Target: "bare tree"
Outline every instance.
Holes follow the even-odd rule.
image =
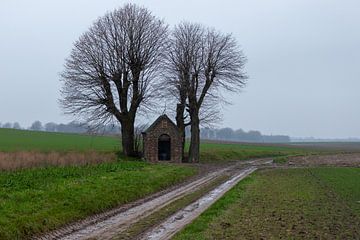
[[[161,20],[152,15],[147,9],[131,4],[127,4],[122,8],[113,11],[98,19],[88,31],[83,34],[75,44],[70,56],[65,62],[65,69],[61,75],[63,83],[61,103],[66,113],[79,116],[92,123],[102,123],[114,119],[121,123],[122,143],[124,155],[134,155],[134,123],[137,112],[148,107],[149,101],[155,94],[153,84],[158,74],[162,49],[166,45],[167,33],[167,25]]]
[[[12,128],[13,125],[9,122],[5,123],[2,125],[2,128]]]
[[[42,131],[43,129],[42,123],[41,122],[37,120],[38,121],[33,122],[31,126],[30,125],[29,130],[38,131]]]
[[[200,67],[202,45],[201,44],[203,30],[200,25],[181,24],[176,26],[170,39],[165,58],[165,78],[167,90],[176,101],[176,122],[182,137],[182,159],[184,159],[185,131],[186,126],[190,125],[190,120],[187,114],[186,109],[188,105],[188,94],[190,82],[191,72],[197,71]]]
[[[191,139],[189,153],[189,162],[195,162],[199,161],[200,132],[200,122],[218,118],[217,104],[226,100],[220,94],[225,91],[236,92],[245,85],[246,76],[243,71],[246,60],[237,43],[231,34],[223,34],[215,30],[204,27],[198,24],[186,23],[182,23],[177,26],[173,33],[166,63],[168,75],[166,79],[171,89],[177,96],[178,102],[177,123],[180,128],[187,123],[184,122],[185,111],[187,111],[190,117],[189,123],[191,127]]]
[[[57,128],[57,124],[53,122],[49,122],[45,124],[44,127],[45,131],[50,132],[56,132]]]
[[[21,129],[21,127],[19,123],[17,122],[15,122],[12,127],[14,128],[12,129]]]

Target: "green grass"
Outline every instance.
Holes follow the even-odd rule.
[[[191,224],[173,238],[177,240],[184,239],[360,239],[360,168],[312,168],[310,169],[266,170],[255,173],[238,184],[213,205]]]
[[[90,150],[99,151],[120,151],[120,140],[114,137],[100,136],[94,136],[78,134],[60,133],[41,132],[9,129],[0,129],[0,151],[71,151],[86,151]]]
[[[318,178],[320,183],[323,187],[335,192],[340,199],[344,200],[345,204],[350,208],[354,210],[360,218],[360,168],[318,168],[310,171],[314,174],[314,176]]]
[[[0,129],[0,151],[4,151],[8,152],[15,151],[43,151],[47,152],[52,151],[90,151],[117,152],[121,151],[120,139],[115,137],[103,136],[94,136],[78,134],[41,132],[9,129]],[[241,143],[228,144],[224,143],[202,142],[200,148],[201,154],[201,162],[223,162],[231,160],[241,160],[257,158],[293,155],[298,155],[319,152],[313,149],[308,150],[297,147],[282,145],[245,144]]]
[[[201,162],[222,162],[232,160],[243,160],[257,158],[275,157],[279,156],[296,155],[302,155],[306,154],[319,153],[319,151],[313,150],[308,150],[295,147],[280,145],[273,145],[251,144],[237,144],[213,143],[205,142],[200,145],[201,152],[200,154]]]
[[[275,157],[273,161],[274,161],[274,163],[280,164],[284,164],[288,162],[289,158],[288,156],[278,156],[280,157]]]
[[[182,181],[197,172],[194,168],[167,164],[150,164],[142,162],[118,162],[79,167],[58,167],[31,169],[12,172],[0,172],[0,239],[24,239],[39,233],[55,229],[69,222],[80,219],[92,214],[133,201]]]

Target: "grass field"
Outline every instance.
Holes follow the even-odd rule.
[[[186,178],[195,174],[197,170],[189,167],[164,164],[150,164],[142,162],[118,162],[78,167],[57,167],[33,169],[11,172],[1,172],[0,177],[0,239],[23,239],[39,233],[54,229],[64,224],[108,209],[117,206],[133,201],[182,181]]]
[[[45,152],[58,151],[56,152],[83,151],[118,152],[122,150],[119,138],[106,136],[95,136],[76,134],[55,133],[18,130],[8,129],[0,129],[0,152],[29,151],[38,151]],[[272,157],[278,156],[295,155],[317,152],[315,149],[307,150],[303,148],[284,145],[273,145],[251,144],[227,143],[201,142],[201,162],[221,162],[231,160],[241,160],[253,158]]]
[[[120,143],[119,139],[114,137],[85,135],[64,133],[54,133],[7,129],[0,129],[0,151],[71,151],[87,151],[91,150],[96,151],[103,151],[107,152],[112,151],[120,151]]]
[[[282,156],[286,156],[291,155],[291,156],[307,154],[316,153],[320,151],[312,150],[308,150],[300,148],[282,145],[267,145],[257,144],[235,143],[223,143],[203,142],[200,147],[201,162],[222,162],[232,160],[243,160],[257,158],[261,158]]]
[[[292,169],[264,170],[256,173],[241,182],[175,237],[176,240],[183,239],[360,239],[360,168],[311,168],[309,169]]]

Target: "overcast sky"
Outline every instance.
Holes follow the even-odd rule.
[[[201,0],[146,0],[142,1],[131,1],[146,7],[172,26],[184,20],[198,22],[232,34],[236,37],[248,59],[246,70],[249,76],[248,85],[241,93],[231,96],[232,105],[223,110],[224,118],[222,125],[247,130],[259,130],[266,134],[286,134],[292,136],[339,137],[360,137],[360,1],[356,0],[223,0],[219,1]],[[60,84],[59,75],[63,67],[64,60],[69,54],[75,40],[101,15],[128,2],[117,0],[0,0],[0,123],[19,121],[22,126],[28,127],[34,120],[61,122],[73,120],[62,115],[58,104]]]

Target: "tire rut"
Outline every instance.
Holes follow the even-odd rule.
[[[158,196],[150,197],[140,200],[131,204],[127,204],[115,209],[99,214],[93,216],[81,221],[69,225],[44,235],[33,238],[37,240],[60,239],[64,240],[96,238],[97,236],[101,236],[101,240],[107,238],[106,236],[111,236],[127,228],[131,224],[147,216],[161,208],[175,201],[188,193],[194,192],[206,183],[213,180],[226,172],[231,170],[231,167],[227,167],[205,175],[206,176],[201,177],[182,186],[178,186],[168,192],[164,192]]]
[[[164,221],[160,224],[144,234],[138,239],[147,240],[165,240],[169,239],[173,236],[184,227],[191,222],[207,209],[215,202],[220,198],[229,190],[233,187],[244,178],[253,172],[257,170],[258,167],[252,166],[239,171],[231,178],[224,183],[214,189],[196,201],[177,212]]]
[[[241,161],[226,167],[214,169],[214,171],[206,174],[192,181],[172,187],[170,189],[154,194],[153,195],[130,204],[127,204],[106,212],[92,216],[84,220],[70,224],[60,229],[56,230],[44,235],[33,238],[33,239],[40,240],[56,239],[60,240],[97,239],[110,239],[119,233],[124,231],[132,224],[146,217],[167,205],[181,198],[187,194],[194,192],[206,184],[214,180],[218,177],[225,174],[232,175],[242,169],[251,166],[258,166],[267,165],[273,160],[269,159],[256,159],[258,160],[246,161]]]

